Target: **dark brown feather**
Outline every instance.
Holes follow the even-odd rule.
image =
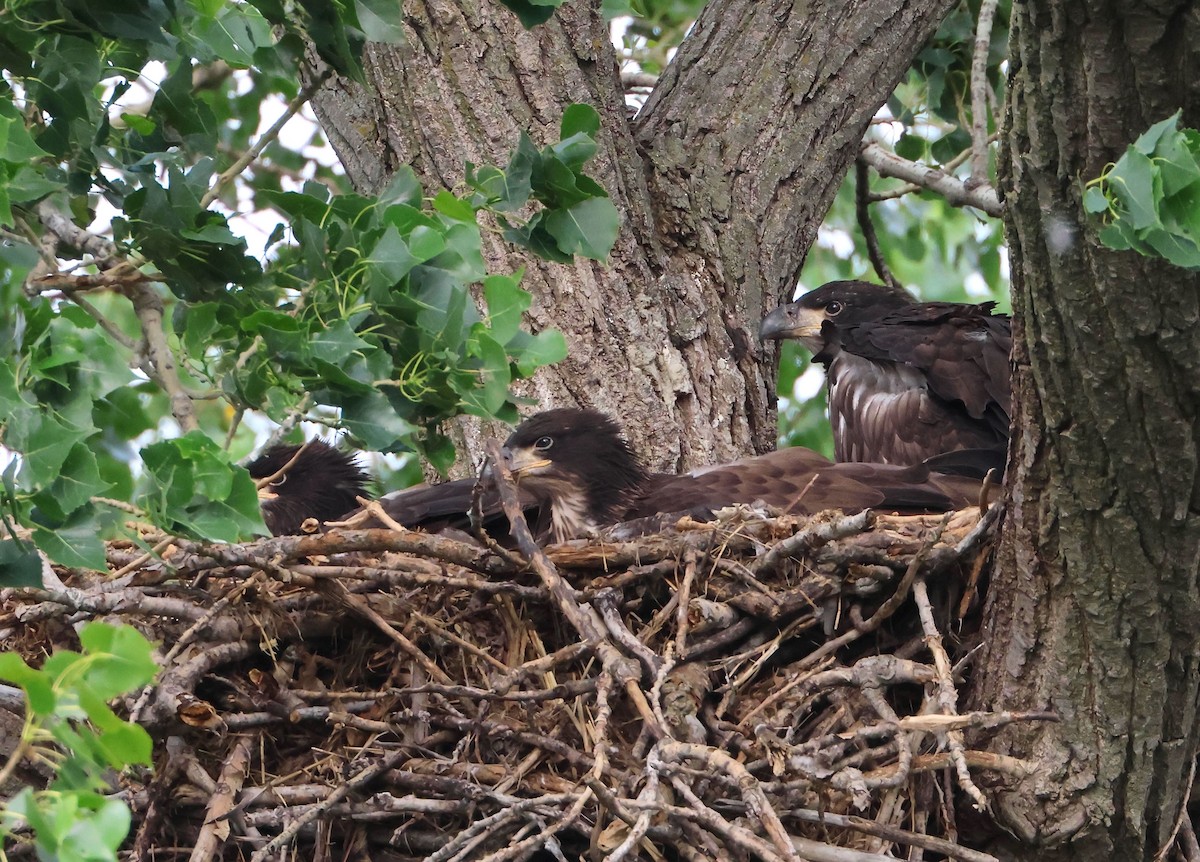
[[[498,494],[486,479],[467,478],[432,485],[423,484],[389,493],[378,500],[385,513],[395,522],[407,528],[437,533],[449,531],[468,532],[471,528],[469,513],[476,485],[482,482],[480,490],[480,506],[483,529],[503,546],[509,546],[509,524],[501,508]],[[544,520],[541,511],[541,502],[527,492],[518,489],[525,517],[533,530]],[[367,528],[385,526],[374,517],[365,516],[354,525]],[[353,513],[347,518],[353,518],[359,513]]]
[[[641,518],[656,512],[688,511],[696,515],[738,503],[763,503],[784,513],[811,514],[833,508],[853,513],[868,508],[911,513],[946,511],[968,505],[976,501],[979,481],[933,473],[924,464],[905,467],[863,463],[835,463],[808,449],[794,447],[678,476],[654,475],[646,484],[640,497],[625,517]]]
[[[337,519],[357,506],[357,496],[368,496],[367,487],[369,478],[359,465],[353,455],[339,450],[322,440],[310,440],[301,452],[299,445],[276,445],[261,454],[246,467],[256,481],[273,476],[286,467],[286,471],[260,491],[275,495],[260,503],[265,523],[273,535],[300,534],[302,523],[311,518],[321,522]]]

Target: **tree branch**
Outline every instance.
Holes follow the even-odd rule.
[[[251,164],[272,141],[276,140],[283,127],[295,116],[332,74],[332,70],[327,68],[308,82],[290,102],[282,114],[262,136],[227,169],[219,175],[213,185],[201,198],[200,207],[205,210],[218,196],[224,187]]]
[[[173,416],[185,433],[199,428],[192,399],[179,378],[175,357],[167,342],[162,298],[152,286],[153,276],[139,272],[135,266],[123,257],[115,244],[103,237],[80,228],[47,199],[38,203],[34,210],[42,224],[63,241],[91,255],[97,268],[108,277],[117,280],[113,286],[127,297],[132,304],[142,329],[145,355],[155,372],[149,375],[169,397]]]
[[[861,156],[855,162],[855,199],[857,220],[867,246],[868,255],[874,269],[881,279],[894,289],[900,289],[900,285],[886,264],[870,215],[869,206],[870,200],[869,177],[869,167]]]
[[[982,0],[978,18],[971,74],[972,140],[972,154],[971,179],[974,183],[987,184],[989,175],[988,170],[988,94],[987,65],[993,21],[998,0]]]
[[[890,152],[877,143],[864,143],[861,150],[861,158],[882,176],[897,178],[940,194],[953,206],[969,206],[977,208],[994,217],[1000,217],[1005,209],[992,185],[985,184],[970,188],[967,184],[937,168],[906,160]]]

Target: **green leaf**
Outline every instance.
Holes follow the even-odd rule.
[[[26,128],[20,112],[9,101],[0,101],[0,160],[18,165],[23,165],[37,160],[51,154],[36,143]]]
[[[528,292],[520,288],[520,276],[497,276],[488,276],[484,281],[484,294],[488,310],[488,316],[492,337],[501,344],[506,344],[519,330],[522,314],[531,306],[532,298]]]
[[[370,261],[383,275],[388,282],[395,283],[399,281],[415,266],[421,262],[411,251],[396,229],[390,225],[370,252]]]
[[[66,184],[60,180],[47,178],[45,175],[28,165],[23,165],[8,179],[6,193],[13,203],[29,203],[62,189]]]
[[[345,400],[342,405],[343,423],[347,430],[367,448],[382,451],[394,449],[400,442],[410,440],[417,431],[415,426],[401,418],[383,393],[373,389],[369,394]]]
[[[1124,208],[1133,228],[1138,230],[1159,225],[1159,219],[1156,211],[1155,168],[1148,157],[1136,150],[1130,149],[1118,162],[1106,179]]]
[[[629,17],[633,17],[635,14],[631,0],[602,0],[601,5],[601,14],[605,21],[610,21],[616,18]]]
[[[142,449],[141,454],[148,472],[154,481],[154,488],[142,498],[142,504],[158,524],[171,531],[181,530],[204,539],[219,541],[235,541],[246,535],[266,535],[253,480],[245,470],[231,466],[226,454],[212,441],[200,432],[192,432],[182,437],[153,444]]]
[[[310,21],[305,33],[312,39],[321,58],[339,73],[360,83],[364,80],[360,60],[363,44],[361,33],[348,27],[350,15],[346,15],[346,7],[331,0],[300,0],[300,4],[308,14]]]
[[[222,4],[215,16],[205,16],[194,22],[189,34],[189,41],[206,49],[204,60],[220,59],[237,68],[248,68],[253,65],[255,51],[273,45],[270,25],[254,7],[242,4]]]
[[[34,547],[16,539],[5,539],[0,542],[0,587],[42,587],[42,563],[41,558]]]
[[[1192,129],[1178,129],[1179,113],[1153,126],[1130,146],[1116,164],[1085,192],[1084,203],[1090,213],[1100,215],[1108,223],[1099,234],[1100,242],[1115,250],[1134,250],[1142,254],[1161,257],[1176,265],[1191,269],[1200,268],[1200,156],[1200,133]]]
[[[553,210],[548,213],[544,222],[546,230],[552,235],[563,252],[569,254],[578,254],[596,260],[606,259],[616,239],[619,227],[619,216],[614,205],[606,198],[591,198],[564,210]]]
[[[1200,246],[1194,241],[1187,238],[1169,233],[1164,230],[1153,230],[1146,233],[1144,239],[1159,255],[1175,265],[1190,269],[1200,268]]]
[[[109,484],[100,477],[96,456],[88,446],[77,442],[70,450],[59,475],[48,489],[35,495],[34,502],[44,511],[53,511],[56,518],[64,518],[86,503],[94,496],[101,495],[109,489]]]
[[[1138,137],[1132,146],[1134,150],[1148,156],[1154,152],[1163,136],[1176,131],[1179,120],[1182,114],[1182,108],[1173,115],[1151,126],[1148,130]]]
[[[554,9],[564,0],[558,0],[552,5],[542,5],[526,0],[501,0],[502,4],[515,13],[523,26],[527,29],[531,29],[536,26],[545,22],[553,15]]]
[[[152,682],[159,669],[153,658],[153,645],[135,628],[91,621],[80,628],[79,637],[83,652],[93,658],[87,673],[87,684],[101,699],[108,700]]]
[[[39,525],[34,528],[33,538],[38,547],[53,561],[65,566],[103,572],[107,570],[105,549],[101,536],[101,526],[93,506],[89,505],[78,509],[63,522],[51,527]]]
[[[470,353],[480,359],[481,367],[478,373],[478,385],[462,392],[464,403],[468,412],[484,417],[493,416],[503,405],[507,399],[511,378],[508,359],[504,347],[484,332],[476,332],[472,340]]]
[[[25,691],[29,708],[36,714],[43,716],[53,714],[57,704],[57,698],[54,691],[52,678],[43,672],[29,667],[18,654],[3,651],[0,655],[0,678],[14,683]]]
[[[1086,211],[1092,214],[1107,212],[1110,204],[1100,188],[1096,186],[1090,186],[1085,190],[1083,198],[1083,204]]]
[[[416,209],[422,205],[423,189],[412,168],[408,165],[403,165],[396,172],[385,189],[379,194],[378,199],[380,205],[386,208],[394,204],[404,204],[411,208]]]
[[[355,0],[355,7],[359,23],[368,41],[387,44],[400,45],[406,43],[401,16],[401,4],[395,0]]]
[[[95,429],[90,427],[82,428],[70,427],[47,413],[33,410],[20,410],[10,418],[4,444],[24,454],[24,468],[32,485],[48,485],[57,478],[67,457],[74,445],[89,436]]]
[[[590,105],[581,103],[573,103],[566,108],[561,122],[560,133],[560,139],[565,140],[577,134],[585,135],[594,139],[599,131],[600,127],[600,117],[595,108]]]
[[[467,202],[462,200],[446,190],[442,190],[435,197],[433,203],[434,209],[453,220],[472,224],[476,223],[475,209]]]
[[[1200,135],[1194,130],[1186,129],[1170,135],[1165,135],[1161,138],[1153,160],[1162,178],[1162,188],[1164,196],[1170,196],[1175,194],[1200,180],[1200,166],[1197,161],[1200,156]]]
[[[526,378],[531,376],[537,368],[561,361],[567,357],[567,346],[563,334],[556,330],[545,330],[532,337],[517,350],[510,346],[510,350],[513,354],[520,376]]]

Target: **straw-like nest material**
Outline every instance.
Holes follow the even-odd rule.
[[[6,590],[0,623],[9,647],[34,658],[50,642],[73,647],[70,623],[96,617],[129,622],[160,643],[162,671],[157,683],[125,706],[158,742],[155,774],[121,778],[134,814],[133,859],[167,859],[197,851],[211,859],[519,860],[524,859],[803,859],[854,862],[886,858],[987,860],[957,841],[955,813],[986,803],[980,787],[1023,764],[966,747],[963,730],[996,726],[1023,716],[956,713],[956,691],[973,645],[970,622],[997,512],[971,509],[943,516],[774,517],[740,506],[708,524],[683,520],[668,531],[631,541],[580,540],[522,558],[451,538],[390,530],[339,531],[232,546],[176,541],[158,563],[128,545],[110,547],[110,576],[60,572],[69,589]]]

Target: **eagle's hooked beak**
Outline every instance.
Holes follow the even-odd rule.
[[[762,322],[759,335],[761,340],[775,340],[793,338],[803,340],[812,338],[819,339],[821,335],[821,326],[826,317],[822,309],[805,308],[796,303],[789,303],[775,309],[767,315]]]
[[[501,456],[504,462],[515,478],[528,473],[535,473],[553,463],[530,448],[522,448],[514,449],[506,446],[501,449]]]

